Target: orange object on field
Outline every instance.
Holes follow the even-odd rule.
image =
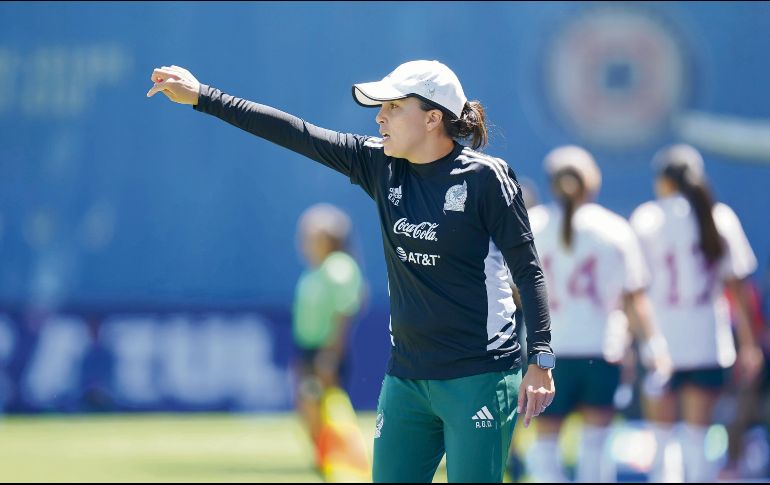
[[[349,397],[345,391],[337,387],[333,387],[324,392],[321,401],[321,417],[322,427],[317,446],[317,450],[322,472],[326,480],[330,482],[360,482],[371,481],[371,465],[368,450]]]

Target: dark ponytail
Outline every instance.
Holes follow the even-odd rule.
[[[488,144],[488,130],[486,123],[485,110],[478,100],[465,102],[460,118],[440,107],[427,102],[421,99],[421,108],[425,111],[429,111],[435,109],[440,109],[443,113],[443,125],[447,134],[453,139],[470,141],[470,145],[474,150],[482,148]]]
[[[569,250],[572,248],[574,231],[572,221],[575,212],[579,201],[585,196],[586,190],[585,184],[577,170],[573,168],[570,167],[559,170],[552,178],[553,191],[562,207],[564,212],[563,214],[561,230],[561,240],[565,248]]]
[[[694,210],[699,228],[699,246],[709,264],[714,264],[724,255],[724,248],[713,217],[714,198],[704,180],[696,176],[687,165],[667,165],[661,172],[660,175],[669,179],[676,185],[678,189],[690,203]]]

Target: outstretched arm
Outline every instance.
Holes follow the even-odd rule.
[[[348,176],[356,171],[355,166],[360,164],[364,157],[364,145],[366,137],[341,133],[312,125],[299,118],[271,107],[228,95],[216,89],[201,83],[186,69],[176,66],[164,66],[153,71],[151,78],[154,84],[147,94],[149,98],[160,92],[175,103],[193,105],[195,110],[210,114],[248,132],[308,157]]]

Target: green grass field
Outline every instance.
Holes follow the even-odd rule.
[[[305,433],[294,413],[278,414],[133,414],[0,416],[0,482],[317,482],[323,481],[313,468],[313,452]],[[574,415],[566,421],[561,443],[566,462],[574,464],[578,446],[579,420]],[[637,455],[648,446],[649,436],[629,429],[612,448],[635,449]],[[359,423],[371,456],[375,417],[373,412],[359,413]],[[514,440],[520,452],[528,447],[534,437],[537,423],[536,419],[528,430],[517,424]],[[726,448],[726,433],[722,427],[712,434],[711,448]],[[446,469],[442,461],[433,482],[447,482]]]
[[[0,417],[0,482],[321,482],[320,477],[313,471],[311,447],[299,422],[293,414],[151,414],[131,415],[21,416]],[[367,443],[371,448],[374,429],[374,413],[362,413],[358,418]],[[447,481],[443,464],[437,473],[435,481]]]

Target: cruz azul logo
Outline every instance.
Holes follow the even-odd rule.
[[[440,255],[427,254],[416,252],[406,252],[402,247],[397,247],[396,250],[398,256],[402,261],[423,266],[436,266],[437,259],[440,259]]]
[[[402,190],[402,185],[397,187],[390,187],[389,192],[388,199],[392,202],[394,206],[398,206],[403,195]]]
[[[410,238],[437,242],[438,240],[436,230],[439,225],[436,223],[424,222],[417,224],[412,224],[408,222],[406,218],[401,218],[393,225],[393,232],[396,234],[404,235]]]

